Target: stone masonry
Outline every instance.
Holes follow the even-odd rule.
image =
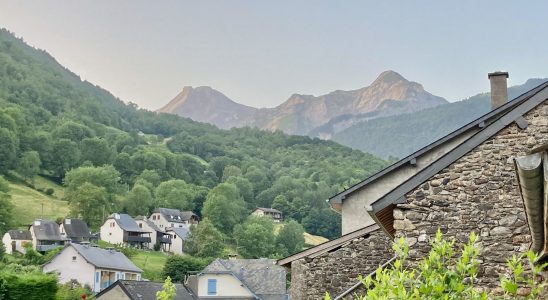
[[[525,129],[520,129],[513,123],[418,187],[407,195],[407,203],[398,205],[394,212],[396,237],[404,236],[411,245],[410,258],[417,260],[422,258],[429,250],[429,242],[439,227],[446,237],[453,237],[459,242],[467,242],[470,232],[475,231],[479,236],[479,244],[483,248],[480,256],[481,266],[479,270],[479,285],[491,289],[498,288],[499,277],[507,270],[504,262],[513,255],[526,252],[529,248],[531,239],[514,168],[513,158],[525,154],[529,150],[540,145],[548,143],[548,100],[524,116],[530,125]]]
[[[302,258],[291,263],[291,283],[290,293],[293,300],[323,299],[326,291],[333,297],[337,296],[351,287],[358,282],[358,276],[361,275],[365,276],[376,270],[376,268],[392,258],[394,254],[391,249],[392,240],[379,228],[368,236],[355,239],[342,246],[336,250],[326,253],[314,258]]]

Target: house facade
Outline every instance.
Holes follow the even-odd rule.
[[[172,243],[171,245],[170,252],[176,254],[183,255],[185,250],[184,248],[186,240],[187,239],[190,232],[190,229],[187,227],[175,227],[173,228],[168,228],[167,232],[170,236],[170,239]]]
[[[33,249],[39,252],[44,252],[63,246],[67,243],[68,239],[60,235],[59,225],[52,221],[39,219],[33,222],[29,227],[29,231],[32,239]]]
[[[125,255],[118,251],[102,249],[86,245],[82,245],[74,243],[70,243],[49,262],[43,266],[43,272],[54,272],[58,274],[60,283],[66,283],[75,280],[83,285],[88,285],[95,294],[105,289],[118,280],[122,279],[135,280],[141,280],[141,276],[142,270],[135,266]]]
[[[140,216],[135,218],[137,225],[142,229],[151,233],[150,237],[151,241],[148,245],[148,249],[153,249],[157,242],[160,246],[160,250],[164,252],[171,252],[172,236],[164,230],[161,229],[152,222],[145,217]]]
[[[126,214],[121,214],[115,213],[110,215],[100,229],[100,236],[102,240],[112,244],[122,245],[140,248],[149,248],[151,243],[151,232],[139,227],[135,220],[130,216]]]
[[[2,239],[2,242],[6,250],[6,254],[13,254],[14,252],[18,252],[23,254],[26,253],[25,246],[27,244],[32,244],[32,237],[30,231],[26,230],[10,230],[5,233]]]
[[[389,240],[403,236],[410,245],[410,260],[421,260],[430,250],[429,242],[439,228],[449,238],[454,238],[459,242],[465,242],[472,231],[477,232],[482,248],[478,278],[478,285],[484,288],[497,290],[500,275],[507,269],[506,262],[511,256],[527,251],[531,245],[531,220],[526,213],[521,193],[524,189],[518,182],[515,163],[517,157],[529,155],[548,144],[548,83],[544,83],[511,101],[496,99],[505,93],[492,93],[492,111],[407,157],[386,169],[330,199],[331,206],[342,214],[344,235],[354,228],[375,223]],[[291,263],[292,275],[292,285],[305,289],[310,286],[302,277],[327,287],[330,279],[313,272],[313,263],[326,267],[332,260],[298,259]],[[488,75],[492,83],[492,90],[505,90],[507,73],[497,72]],[[358,262],[345,250],[353,244],[348,244],[335,251],[341,253],[339,259],[346,262],[344,269]],[[354,285],[349,288],[337,290],[332,296],[347,295],[361,286]],[[293,299],[314,299],[321,298],[320,290],[313,295],[294,295]],[[300,267],[304,276],[293,276],[293,272]],[[365,251],[373,249],[371,244]]]
[[[156,226],[165,231],[167,228],[180,227],[178,228],[187,227],[194,224],[198,224],[199,220],[198,216],[194,213],[190,211],[181,211],[177,209],[159,208],[153,212],[149,218]]]
[[[260,207],[255,209],[252,213],[252,215],[259,216],[261,217],[266,216],[272,218],[275,222],[279,222],[283,221],[282,212],[276,209],[270,208],[264,208]]]
[[[285,282],[286,272],[284,268],[276,265],[274,260],[264,259],[232,259],[226,260],[216,259],[201,272],[196,275],[192,275],[188,277],[186,284],[190,291],[199,299],[253,299],[276,300],[286,300],[288,296],[286,292]]]

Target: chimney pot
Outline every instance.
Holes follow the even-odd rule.
[[[507,79],[509,76],[508,72],[496,71],[497,72],[488,73],[488,79],[490,80],[491,92],[491,109],[493,110],[503,105],[508,102],[507,87]]]

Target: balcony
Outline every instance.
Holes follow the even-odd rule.
[[[60,247],[62,246],[57,244],[56,244],[53,244],[49,245],[37,245],[37,249],[35,249],[39,252],[44,252],[55,249],[55,248]]]
[[[127,242],[134,242],[145,243],[149,243],[151,242],[151,238],[150,237],[138,236],[128,236],[127,238]]]
[[[171,239],[167,237],[162,237],[158,238],[158,241],[159,243],[170,244],[172,243]]]

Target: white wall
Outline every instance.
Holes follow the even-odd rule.
[[[71,246],[66,246],[58,255],[54,257],[52,261],[43,267],[43,272],[50,272],[54,271],[59,273],[59,283],[66,283],[73,279],[78,281],[82,285],[88,284],[92,289],[94,286],[94,282],[95,266],[90,264]],[[72,257],[76,257],[75,261]]]
[[[101,240],[105,241],[112,244],[124,244],[123,239],[124,231],[122,230],[114,219],[107,219],[100,229],[100,236]],[[111,226],[112,222],[114,224],[112,228]]]
[[[183,250],[184,240],[182,239],[173,232],[168,232],[171,236],[171,240],[172,242],[170,250],[171,253],[182,255],[184,254]]]
[[[10,235],[8,234],[10,233],[5,233],[2,239],[2,244],[3,242],[7,254],[12,254],[12,241],[15,241],[16,248],[14,249],[17,251],[24,254],[26,253],[24,246],[25,243],[29,243],[32,244],[32,240],[12,240]]]
[[[208,295],[208,279],[217,279],[217,293],[216,297],[252,297],[252,293],[245,287],[241,285],[243,284],[236,278],[230,274],[201,274],[198,279],[198,297],[213,297],[210,295]]]

